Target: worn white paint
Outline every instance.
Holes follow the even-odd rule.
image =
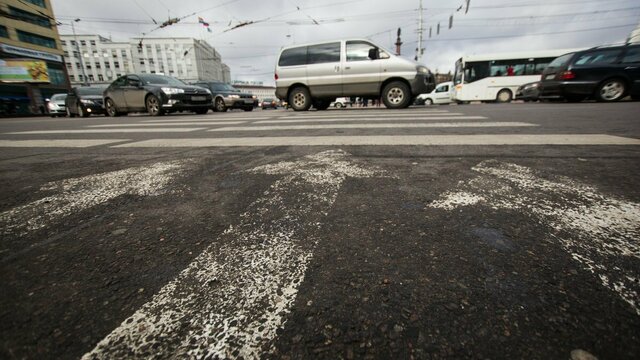
[[[252,117],[233,117],[218,115],[211,117],[205,117],[201,118],[193,117],[189,118],[175,117],[174,118],[158,120],[159,119],[149,120],[144,120],[140,123],[167,123],[187,121],[192,122],[208,122],[212,121],[221,122],[248,121],[261,120],[265,120],[273,117],[258,117],[260,116]]]
[[[151,127],[174,126],[199,126],[222,125],[230,125],[243,124],[247,121],[212,121],[204,122],[206,121],[196,122],[177,122],[173,122],[157,123],[145,123],[123,124],[106,124],[85,126],[88,128],[116,128],[139,127]]]
[[[339,122],[370,121],[425,121],[448,120],[483,120],[488,118],[481,116],[439,116],[423,117],[409,116],[397,117],[332,117],[330,118],[326,117],[295,119],[290,118],[277,120],[265,120],[253,122],[256,124],[267,124],[290,123],[308,123]]]
[[[190,132],[204,130],[207,128],[124,128],[122,129],[94,129],[72,130],[43,130],[29,131],[5,133],[5,134],[20,135],[38,135],[61,134],[92,134],[115,133],[153,133]]]
[[[185,166],[184,162],[175,161],[152,164],[148,166],[130,168],[122,170],[53,182],[44,185],[39,189],[44,194],[50,194],[40,199],[4,212],[0,213],[0,234],[16,234],[20,235],[43,228],[47,225],[58,221],[67,216],[106,202],[124,194],[129,194],[143,196],[152,196],[161,194],[163,190],[173,179],[184,171]]]
[[[421,145],[430,146],[486,146],[523,145],[556,145],[560,146],[571,145],[640,145],[640,140],[636,139],[600,134],[579,134],[557,135],[552,134],[530,135],[497,135],[380,135],[358,136],[292,136],[268,137],[199,138],[153,139],[112,146],[116,148],[143,147],[212,147],[255,146],[345,146],[349,145],[372,146]]]
[[[120,142],[129,141],[125,139],[112,139],[108,140],[88,139],[66,139],[64,140],[0,140],[0,147],[11,147],[30,148],[34,147],[51,148],[84,148],[111,144]]]
[[[443,122],[441,123],[405,123],[351,124],[311,125],[284,125],[262,126],[249,126],[225,127],[208,130],[210,132],[248,131],[270,131],[293,130],[311,130],[334,129],[392,129],[415,128],[473,128],[496,127],[532,127],[539,126],[534,124],[521,122]]]
[[[445,193],[429,206],[451,210],[462,206],[481,205],[493,208],[527,213],[552,229],[552,238],[557,240],[562,246],[582,267],[598,276],[604,286],[615,292],[640,314],[640,285],[637,281],[640,267],[640,204],[601,193],[594,187],[583,184],[565,177],[544,177],[535,173],[532,169],[514,164],[491,161],[484,161],[472,169],[482,174],[478,177],[462,183],[457,191]],[[473,199],[470,201],[460,201],[460,199]]]
[[[240,223],[229,228],[172,281],[96,346],[84,359],[144,358],[152,357],[163,358],[221,359],[236,358],[255,359],[270,350],[277,330],[281,326],[295,299],[319,235],[320,222],[334,204],[341,186],[347,177],[361,177],[384,176],[381,171],[367,169],[348,161],[349,155],[342,151],[326,151],[291,162],[284,162],[252,168],[249,173],[282,176],[239,217]]]

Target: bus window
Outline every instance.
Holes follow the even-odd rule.
[[[474,62],[472,63],[468,63],[465,65],[464,80],[465,83],[469,83],[483,79],[490,76],[489,62]]]

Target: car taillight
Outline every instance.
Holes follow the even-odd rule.
[[[577,76],[571,71],[565,71],[560,74],[560,80],[570,80],[575,78]]]
[[[275,80],[278,80],[278,75],[276,72],[274,75]]]

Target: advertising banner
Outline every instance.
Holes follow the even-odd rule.
[[[49,83],[50,81],[47,66],[45,61],[31,60],[0,60],[0,82],[20,82],[43,83]]]

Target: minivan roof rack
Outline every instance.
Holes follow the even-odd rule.
[[[596,49],[612,47],[621,46],[626,46],[630,44],[623,42],[619,42],[617,43],[605,44],[596,46],[588,49],[588,50],[592,50]]]

